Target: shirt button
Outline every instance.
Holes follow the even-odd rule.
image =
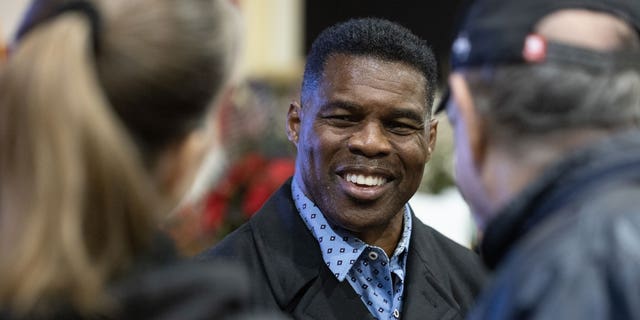
[[[400,311],[399,313],[398,309],[395,309],[393,312],[393,314],[394,318],[399,319],[400,317]]]
[[[368,254],[369,259],[372,260],[376,260],[378,258],[378,254],[374,251],[370,251]]]

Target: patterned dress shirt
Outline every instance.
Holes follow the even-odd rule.
[[[354,236],[348,231],[337,226],[329,224],[317,206],[303,194],[294,177],[291,185],[295,204],[303,220],[318,242],[322,252],[323,260],[339,282],[347,280],[361,299],[373,316],[378,319],[398,319],[401,315],[406,263],[411,232],[411,216],[409,208],[405,205],[402,237],[390,260],[380,247],[369,245]]]

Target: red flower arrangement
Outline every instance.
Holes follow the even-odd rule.
[[[284,158],[268,159],[257,153],[250,153],[245,156],[232,167],[228,174],[206,198],[203,220],[204,229],[212,232],[219,231],[226,224],[235,227],[247,220],[260,208],[273,192],[288,178],[294,174],[294,159]]]
[[[215,187],[205,195],[204,199],[200,205],[185,207],[167,229],[175,240],[178,248],[185,255],[195,254],[209,247],[248,220],[264,203],[294,172],[294,160],[290,158],[274,158],[270,159],[258,153],[249,153],[234,163]]]

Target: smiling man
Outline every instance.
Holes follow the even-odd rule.
[[[436,83],[436,63],[428,46],[404,27],[381,19],[359,19],[346,22],[327,29],[315,40],[308,57],[302,85],[301,102],[291,104],[287,117],[288,139],[297,147],[296,172],[250,221],[201,257],[205,259],[229,257],[241,260],[253,275],[255,303],[262,306],[279,308],[299,319],[455,319],[464,316],[481,286],[484,272],[475,254],[418,221],[407,202],[418,189],[425,165],[435,146],[437,121],[432,118],[431,111]]]

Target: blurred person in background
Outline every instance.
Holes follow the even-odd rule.
[[[2,64],[5,62],[7,55],[7,45],[3,36],[2,35],[2,31],[0,28],[0,64]]]
[[[431,111],[436,85],[436,62],[429,47],[409,30],[395,23],[382,19],[353,19],[328,28],[315,39],[307,59],[302,85],[301,103],[292,103],[287,114],[287,135],[297,150],[295,172],[251,219],[199,258],[206,260],[234,258],[250,269],[253,301],[257,304],[280,309],[299,319],[428,319],[461,318],[466,314],[483,282],[484,272],[477,255],[418,221],[407,202],[420,185],[424,168],[435,145],[437,121],[433,119]]]
[[[473,2],[452,46],[451,99],[446,108],[455,136],[456,181],[484,232],[480,249],[486,265],[496,272],[494,280],[483,295],[471,319],[639,319],[640,259],[640,108],[640,2],[635,0],[481,0]]]
[[[246,278],[233,266],[222,264],[207,265],[179,261],[173,252],[171,244],[156,228],[175,206],[191,182],[205,152],[215,136],[214,113],[218,98],[223,95],[234,66],[241,37],[237,12],[226,0],[134,1],[75,1],[35,0],[19,30],[9,58],[0,75],[0,319],[30,318],[199,319],[232,316],[244,306],[248,292]]]

